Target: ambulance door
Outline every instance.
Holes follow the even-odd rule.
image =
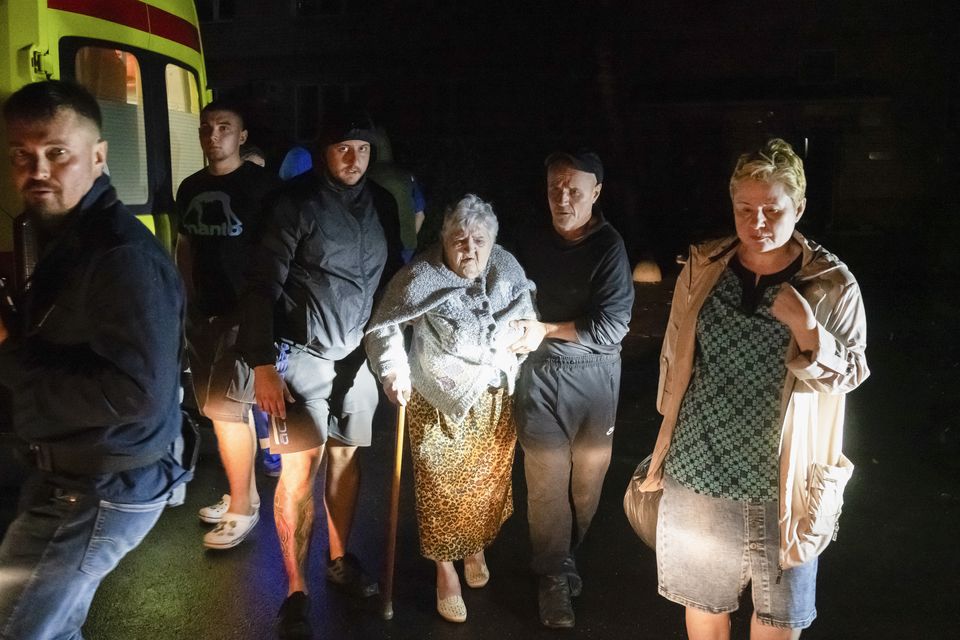
[[[171,250],[175,241],[174,196],[182,179],[203,167],[203,159],[197,136],[199,124],[200,96],[196,72],[175,60],[157,53],[114,43],[67,36],[60,41],[61,77],[74,80],[90,89],[101,107],[103,119],[103,135],[108,143],[107,168],[119,198]]]

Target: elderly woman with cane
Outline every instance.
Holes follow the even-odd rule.
[[[662,352],[658,408],[664,417],[643,491],[663,488],[656,539],[659,593],[686,607],[686,629],[691,640],[730,638],[730,612],[736,610],[741,592],[752,582],[751,640],[795,639],[815,619],[815,586],[818,556],[836,533],[844,488],[853,466],[841,451],[845,394],[867,379],[865,314],[857,281],[840,259],[794,230],[806,206],[804,164],[787,142],[774,138],[756,152],[741,155],[730,181],[736,236],[695,246],[677,282]]]
[[[467,614],[454,561],[463,559],[466,583],[475,589],[484,586],[490,578],[483,551],[495,538],[502,524],[513,513],[511,474],[516,436],[512,416],[512,393],[521,360],[507,348],[519,338],[519,331],[510,325],[513,320],[534,319],[533,286],[513,256],[494,243],[499,225],[490,205],[473,195],[467,195],[444,215],[440,245],[418,257],[394,276],[372,317],[365,340],[368,357],[391,402],[407,406],[421,553],[437,564],[437,613],[450,622],[464,622]],[[413,327],[410,353],[405,349],[404,328]]]

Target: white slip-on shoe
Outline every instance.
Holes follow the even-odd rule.
[[[217,503],[202,508],[197,512],[201,521],[212,524],[219,523],[224,514],[228,512],[231,502],[231,498],[229,494],[224,494]],[[260,501],[251,504],[255,510],[259,510]]]
[[[203,536],[203,545],[208,548],[220,550],[227,549],[237,546],[247,537],[259,520],[259,511],[257,508],[252,515],[242,515],[230,513],[224,514],[216,527]]]
[[[200,520],[204,522],[214,524],[219,523],[223,515],[228,511],[230,503],[230,494],[224,494],[218,502],[212,505],[206,506],[200,509],[198,513]]]
[[[464,575],[466,584],[470,587],[475,589],[484,587],[488,582],[490,578],[490,572],[485,562],[481,563],[464,563]]]
[[[458,623],[462,623],[466,621],[467,615],[466,607],[461,595],[457,595],[442,599],[440,598],[438,589],[437,594],[437,610],[441,617],[450,622]]]

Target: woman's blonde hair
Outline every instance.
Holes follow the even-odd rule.
[[[774,138],[767,141],[762,148],[754,152],[742,154],[739,158],[730,180],[730,193],[732,198],[736,184],[747,179],[768,183],[782,183],[795,205],[799,206],[805,196],[806,182],[802,159],[796,154],[792,146],[781,138]]]

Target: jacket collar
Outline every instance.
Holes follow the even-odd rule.
[[[63,225],[54,234],[41,230],[41,255],[48,253],[56,246],[63,244],[58,240],[75,236],[90,212],[107,208],[113,205],[117,200],[116,192],[111,183],[108,175],[102,174],[94,182],[90,189],[81,199],[74,209],[67,213]]]
[[[801,268],[796,278],[803,279],[814,278],[841,267],[842,263],[832,254],[815,242],[807,238],[795,229],[792,237],[801,245],[802,253]],[[741,243],[738,237],[734,236],[706,243],[703,253],[703,259],[709,264],[721,261],[725,264],[731,259],[736,248]]]
[[[585,234],[576,240],[572,241],[567,240],[558,233],[551,223],[549,229],[555,244],[561,247],[572,247],[581,244],[601,230],[601,229],[609,224],[599,207],[595,206],[592,212],[592,226]]]
[[[101,209],[109,207],[116,202],[117,198],[116,192],[111,183],[109,176],[105,174],[101,174],[95,181],[91,188],[81,200],[77,208],[81,213],[93,209]]]
[[[364,188],[367,178],[366,171],[359,181],[354,186],[346,185],[333,178],[325,167],[322,171],[322,179],[326,186],[337,194],[341,194],[348,197],[356,197]]]
[[[91,187],[76,206],[67,215],[60,234],[66,233],[77,225],[82,218],[90,211],[104,209],[115,203],[117,199],[116,192],[111,183],[108,175],[102,173],[94,182]]]

